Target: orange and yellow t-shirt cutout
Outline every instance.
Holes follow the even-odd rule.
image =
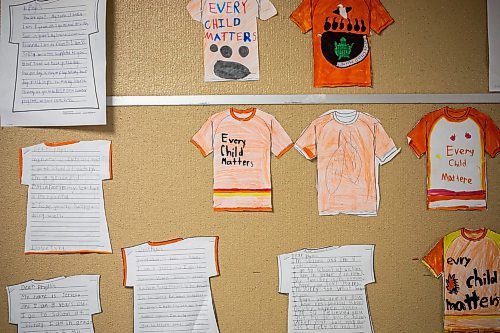
[[[288,135],[276,119],[272,116],[255,108],[244,110],[238,110],[231,108],[210,117],[193,137],[191,141],[201,152],[205,156],[213,152],[214,181],[213,198],[213,207],[215,211],[272,211],[271,188],[270,157],[271,151],[278,159],[294,145]]]
[[[237,1],[215,0],[191,0],[186,7],[193,19],[202,23],[204,30],[203,48],[204,52],[205,81],[236,81],[259,80],[259,56],[257,30],[257,17],[261,20],[267,20],[277,14],[275,7],[269,0],[245,0]]]
[[[376,216],[379,204],[378,166],[389,161],[400,151],[386,132],[378,120],[370,115],[352,110],[330,110],[312,122],[304,131],[296,142],[295,146],[297,150],[309,160],[317,158],[317,178],[318,206],[320,215],[335,215],[340,213],[364,216]]]
[[[370,29],[379,34],[394,21],[379,0],[304,0],[290,17],[305,34],[312,29],[314,64],[314,87],[357,86],[371,86]]]
[[[408,135],[408,143],[419,158],[427,153],[428,174],[427,179],[427,205],[428,209],[453,210],[486,210],[486,186],[485,163],[485,151],[494,158],[500,149],[500,131],[491,118],[471,107],[456,109],[445,107],[423,117],[415,127]]]
[[[428,266],[436,277],[442,276],[444,289],[444,331],[463,332],[500,332],[500,285],[499,281],[500,261],[500,235],[488,229],[470,230],[462,228],[443,237],[423,259],[423,263]]]

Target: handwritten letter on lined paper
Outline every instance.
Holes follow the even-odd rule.
[[[2,125],[70,125],[105,124],[105,74],[97,72],[105,70],[104,19],[105,1],[101,0],[84,1],[80,0],[57,0],[20,2],[16,0],[9,0],[2,9],[2,20],[7,22],[2,25],[1,46],[6,49],[2,55],[2,62],[6,62],[3,70],[6,74],[9,88],[5,87],[5,92],[10,100],[3,100]],[[30,121],[33,116],[42,118]],[[13,64],[12,59],[18,63]]]
[[[218,329],[213,307],[209,278],[219,274],[217,257],[218,237],[197,237],[185,239],[175,239],[167,242],[155,243],[150,242],[132,247],[122,249],[124,265],[124,285],[128,287],[134,287],[134,333],[169,332],[218,333]]]
[[[289,294],[288,332],[301,333],[312,332],[373,333],[365,291],[365,285],[374,281],[373,262],[374,245],[351,245],[339,247],[331,247],[319,249],[306,249],[278,256],[280,277],[279,292]]]
[[[50,332],[69,333],[90,333],[94,332],[92,320],[92,315],[101,312],[99,296],[99,275],[79,275],[67,277],[60,277],[48,280],[38,281],[33,280],[12,286],[7,287],[9,310],[9,323],[18,325],[18,333]]]
[[[25,247],[25,253],[46,253],[91,252],[111,253],[111,248],[104,207],[102,180],[111,179],[111,142],[103,140],[95,141],[69,142],[58,144],[40,144],[22,149],[20,159],[22,169],[21,180],[22,184],[29,185],[28,193],[27,224]]]

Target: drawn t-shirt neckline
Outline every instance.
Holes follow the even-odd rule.
[[[185,240],[182,238],[177,238],[175,239],[174,239],[162,242],[156,242],[148,241],[147,244],[153,247],[157,246],[161,246],[175,243]]]
[[[35,3],[43,4],[54,3],[60,1],[58,0],[34,0]]]
[[[444,114],[447,120],[454,122],[459,122],[463,121],[467,119],[470,112],[471,108],[469,107],[458,109],[454,109],[449,107],[445,107],[444,110]]]
[[[482,239],[486,236],[488,230],[487,228],[483,228],[475,230],[465,229],[467,228],[462,228],[461,230],[461,234],[466,240],[471,241],[478,241]]]
[[[359,117],[359,112],[355,110],[333,110],[332,115],[333,113],[333,118],[339,123],[343,125],[351,125],[355,123]]]
[[[234,108],[230,108],[230,115],[235,119],[239,121],[247,121],[251,120],[254,116],[256,112],[256,108],[251,108],[243,110],[239,110]],[[244,117],[239,117],[235,114],[249,114],[248,116]]]
[[[308,248],[304,249],[304,252],[307,253],[319,253],[328,251],[332,250],[337,249],[340,247],[338,246],[328,246],[330,247],[316,248]]]
[[[71,140],[73,141],[57,142],[42,142],[42,146],[43,145],[46,147],[52,147],[65,146],[75,144],[80,142],[77,140]]]

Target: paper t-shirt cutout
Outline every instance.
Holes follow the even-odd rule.
[[[314,64],[314,87],[359,86],[371,86],[370,29],[379,34],[394,21],[379,0],[303,0],[297,9],[289,16],[305,34],[312,29]]]
[[[210,117],[193,137],[191,141],[201,152],[205,156],[213,152],[214,177],[213,206],[215,211],[272,211],[271,188],[270,157],[271,151],[278,159],[294,145],[286,132],[274,117],[260,110],[253,108],[245,110],[238,110],[231,108]]]
[[[266,20],[277,14],[275,7],[269,0],[247,0],[235,1],[213,0],[191,0],[186,7],[193,19],[202,23],[204,30],[203,48],[204,52],[205,81],[230,81],[239,80],[243,81],[259,79],[259,65],[257,27],[256,19]]]
[[[74,142],[44,143],[20,149],[20,176],[22,184],[28,185],[27,224],[25,243],[25,253],[81,253],[86,252],[111,253],[111,247],[105,213],[102,180],[112,179],[111,162],[111,142],[104,140]]]
[[[18,325],[18,333],[45,332],[71,332],[94,333],[92,315],[102,312],[99,295],[99,275],[75,275],[77,276],[60,277],[39,281],[33,280],[7,287],[9,311],[9,323]]]
[[[379,121],[370,115],[352,110],[330,110],[312,122],[303,132],[295,144],[296,149],[309,160],[317,158],[317,178],[318,206],[320,215],[335,215],[340,213],[364,216],[376,216],[379,204],[378,166],[389,161],[400,151],[385,131]]]
[[[491,118],[471,107],[456,109],[445,107],[423,117],[415,127],[408,135],[408,144],[419,158],[427,153],[428,174],[427,179],[427,207],[431,209],[452,210],[486,210],[486,192],[485,151],[494,158],[500,149],[500,131]]]
[[[429,252],[423,259],[423,263],[429,268],[436,277],[441,276],[443,281],[444,303],[444,331],[477,332],[500,332],[500,284],[499,280],[500,264],[500,235],[488,229],[469,230],[462,228],[443,237]]]
[[[99,108],[95,84],[93,64],[90,42],[90,35],[98,32],[97,16],[98,0],[84,1],[67,0],[47,1],[40,1],[34,0],[29,2],[10,6],[11,30],[9,42],[19,46],[15,94],[13,111],[48,110],[86,108]]]
[[[338,247],[336,246],[317,249],[306,249],[278,256],[279,272],[279,293],[289,294],[288,311],[288,333],[319,332],[366,333],[373,332],[364,285],[375,282],[373,262],[374,245],[350,245]]]
[[[134,288],[134,333],[161,332],[172,332],[215,333],[219,332],[213,307],[209,278],[219,275],[218,260],[218,237],[195,237],[184,239],[175,239],[164,242],[150,242],[127,248],[122,249],[124,269],[124,286]]]
[[[56,126],[99,125],[106,124],[106,0],[2,0],[2,6],[0,22],[0,93],[0,126]]]

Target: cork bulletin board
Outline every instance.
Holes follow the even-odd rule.
[[[216,213],[212,211],[212,157],[203,158],[188,140],[211,114],[224,110],[228,106],[108,107],[107,126],[48,128],[0,128],[0,225],[0,286],[4,287],[32,279],[41,280],[64,275],[97,274],[101,276],[100,295],[103,312],[93,316],[95,332],[133,332],[133,289],[123,287],[123,267],[120,249],[149,241],[162,241],[180,237],[219,235],[220,276],[210,279],[220,332],[286,332],[288,297],[278,293],[277,255],[306,248],[354,244],[375,244],[375,282],[366,288],[375,332],[442,332],[442,285],[419,260],[442,236],[461,227],[499,229],[500,160],[487,157],[488,210],[480,212],[426,211],[426,159],[417,159],[406,143],[406,135],[423,115],[444,106],[427,104],[390,104],[381,105],[256,105],[262,110],[274,115],[294,141],[311,121],[329,109],[355,109],[376,116],[402,152],[380,170],[381,202],[378,217],[318,216],[315,184],[316,164],[306,160],[294,149],[280,159],[272,158],[273,213]],[[183,0],[155,1],[107,0],[107,96],[148,95],[374,93],[486,93],[488,85],[486,1],[448,0],[418,1],[382,0],[396,22],[380,35],[372,35],[373,88],[312,88],[312,47],[310,34],[302,34],[288,17],[300,1],[274,0],[279,15],[267,21],[259,21],[260,82],[203,83],[202,26],[190,18]],[[113,141],[113,179],[103,182],[106,213],[113,250],[112,255],[24,255],[27,187],[19,183],[18,149],[45,141],[53,142],[104,139]],[[8,323],[7,293],[0,293],[0,332],[16,332],[16,326]],[[493,104],[472,105],[500,124],[500,106]]]

